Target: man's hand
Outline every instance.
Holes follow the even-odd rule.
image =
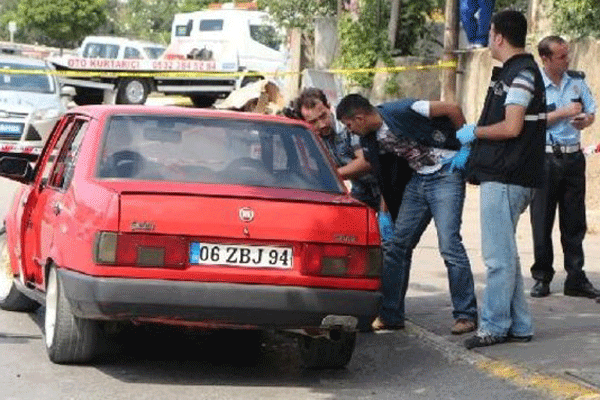
[[[577,101],[573,101],[567,106],[563,108],[564,112],[564,117],[569,118],[574,117],[583,112],[583,107],[582,103]]]
[[[472,142],[476,137],[475,135],[475,131],[476,125],[474,124],[466,124],[456,132],[456,136],[462,145],[468,144]]]
[[[591,119],[591,115],[585,113],[581,113],[577,115],[571,120],[571,124],[578,130],[581,130],[589,126],[593,122]]]

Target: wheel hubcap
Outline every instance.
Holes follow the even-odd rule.
[[[139,81],[132,81],[127,84],[126,91],[126,96],[130,103],[137,104],[142,102],[145,92],[145,88],[143,84]]]
[[[45,324],[45,337],[46,345],[49,349],[53,342],[56,320],[57,314],[58,292],[58,287],[56,274],[56,270],[52,268],[48,276],[46,292],[46,301]]]
[[[5,239],[0,246],[0,299],[4,299],[8,296],[13,284],[13,280],[14,278],[10,263],[10,259],[8,253],[8,247]]]

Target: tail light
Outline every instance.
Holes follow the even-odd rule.
[[[302,273],[306,275],[321,276],[360,277],[378,277],[381,272],[382,258],[380,246],[371,246],[367,247],[361,246],[329,245],[308,245],[306,250]]]
[[[163,267],[182,267],[186,265],[188,258],[188,244],[185,238],[178,236],[122,233],[110,232],[99,232],[96,237],[94,253],[95,262],[98,264],[112,264],[126,266]]]
[[[374,246],[380,246],[381,242],[380,232],[378,222],[377,215],[374,209],[369,209],[369,211],[367,219],[368,229],[367,244]]]

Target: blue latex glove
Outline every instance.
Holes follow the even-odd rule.
[[[378,220],[380,232],[382,243],[388,240],[392,237],[393,233],[393,224],[390,212],[378,212]]]
[[[464,145],[470,143],[476,138],[474,133],[476,126],[475,124],[466,124],[456,132],[456,136],[460,143]]]
[[[470,146],[466,145],[461,147],[461,148],[448,162],[450,163],[449,172],[457,171],[461,171],[465,169],[465,166],[470,153]]]

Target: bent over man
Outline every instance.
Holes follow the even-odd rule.
[[[476,330],[477,310],[472,272],[460,233],[465,192],[465,184],[462,173],[452,168],[451,163],[455,158],[460,145],[455,136],[456,129],[464,124],[464,116],[458,106],[443,102],[420,101],[409,99],[383,104],[375,108],[363,96],[352,94],[342,99],[336,110],[337,117],[352,132],[360,135],[367,160],[375,164],[388,153],[403,158],[414,172],[406,185],[391,239],[385,243],[382,282],[383,303],[379,316],[372,324],[373,330],[399,329],[404,326],[405,313],[404,302],[407,289],[413,251],[429,223],[433,218],[437,230],[440,253],[447,268],[455,322],[451,330],[454,335]]]

